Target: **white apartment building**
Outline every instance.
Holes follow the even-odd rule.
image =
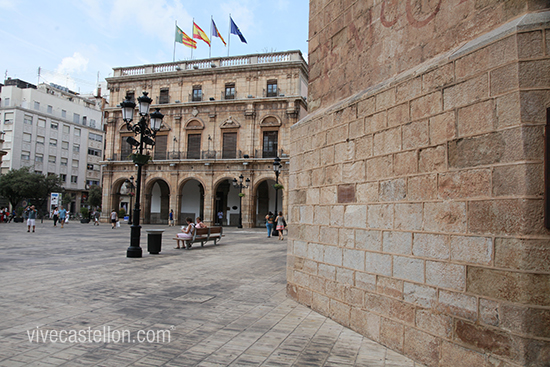
[[[7,79],[0,93],[0,129],[4,138],[3,149],[6,153],[1,162],[1,172],[5,173],[11,169],[18,169],[24,166],[31,166],[35,172],[46,174],[56,174],[61,177],[66,194],[72,194],[76,197],[69,209],[74,212],[79,210],[81,202],[85,201],[89,185],[101,185],[101,161],[104,155],[104,137],[102,113],[102,100],[85,98],[60,86],[41,84],[37,86],[15,79]]]

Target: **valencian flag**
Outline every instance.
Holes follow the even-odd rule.
[[[193,38],[198,39],[200,39],[207,43],[210,47],[210,40],[204,31],[193,21]]]
[[[197,48],[197,44],[195,40],[194,40],[186,34],[176,25],[176,32],[175,41],[181,43],[186,46],[192,48],[196,49]]]
[[[219,37],[224,44],[226,47],[227,45],[225,41],[219,32],[213,19],[212,20],[212,37]]]
[[[238,27],[232,19],[230,15],[230,23],[231,27],[230,30],[230,34],[234,34],[239,36],[240,40],[244,43],[247,43],[246,40],[242,34]]]

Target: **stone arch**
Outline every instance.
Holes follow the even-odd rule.
[[[145,183],[144,190],[145,198],[143,208],[143,213],[144,223],[155,224],[168,224],[168,219],[170,204],[170,195],[171,189],[169,183],[164,179],[160,177],[154,177]]]
[[[190,119],[184,125],[186,130],[201,130],[205,129],[205,125],[202,119],[195,117]]]
[[[243,201],[238,197],[239,190],[232,185],[233,177],[221,177],[214,183],[213,188],[212,207],[214,208],[213,213],[213,219],[214,223],[219,223],[219,225],[230,226],[234,226],[238,225],[239,203]],[[221,224],[218,217],[218,212],[222,212],[223,215]]]
[[[129,177],[119,177],[112,183],[110,193],[111,201],[110,199],[111,207],[101,209],[108,215],[114,208],[118,212],[120,208],[124,207],[127,214],[132,208],[132,202],[129,194],[121,193],[121,190],[126,181]]]
[[[184,224],[187,217],[191,217],[194,221],[197,216],[200,216],[204,221],[204,203],[206,186],[202,179],[195,177],[188,177],[181,181],[178,186],[178,196],[176,202],[176,219],[179,224]]]
[[[257,227],[262,227],[265,225],[264,218],[269,211],[275,212],[275,195],[277,198],[277,209],[278,211],[283,209],[283,196],[284,190],[278,190],[277,195],[276,195],[274,186],[276,182],[275,177],[263,177],[256,181],[252,190],[252,206],[253,204],[252,213],[252,224]]]
[[[267,115],[261,119],[260,126],[263,127],[279,127],[283,124],[282,123],[279,117],[275,115]]]

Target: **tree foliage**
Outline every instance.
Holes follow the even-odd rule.
[[[19,169],[10,171],[0,177],[0,194],[9,200],[10,204],[15,208],[23,199],[28,199],[35,202],[38,207],[42,207],[48,199],[50,192],[61,191],[61,181],[58,175],[51,175],[45,176],[39,173],[31,172],[30,167],[24,167]]]
[[[88,196],[88,203],[93,207],[97,207],[101,206],[102,202],[102,189],[101,187],[96,185],[92,185],[90,188]]]

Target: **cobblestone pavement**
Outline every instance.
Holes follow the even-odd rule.
[[[279,366],[419,366],[410,360],[377,344],[286,297],[285,290],[286,243],[273,238],[267,239],[263,229],[226,229],[226,235],[219,245],[194,246],[190,251],[174,249],[173,237],[179,227],[143,226],[141,240],[144,256],[139,259],[126,258],[130,230],[127,224],[113,230],[108,223],[96,226],[74,222],[62,228],[53,228],[51,220],[37,225],[37,231],[28,233],[23,223],[0,223],[0,366]],[[165,229],[162,252],[158,255],[148,255],[146,228]]]

